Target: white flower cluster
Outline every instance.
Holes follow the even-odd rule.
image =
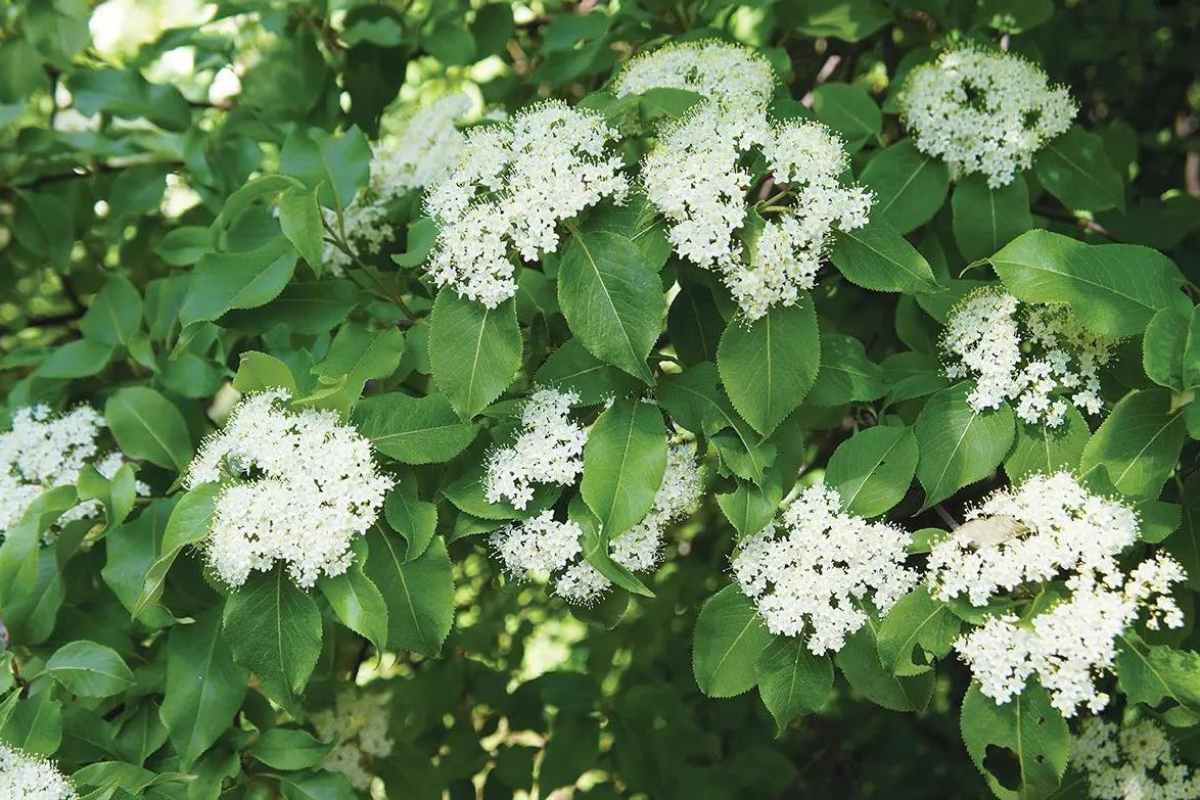
[[[1015,401],[1017,416],[1026,422],[1054,427],[1061,425],[1071,404],[1092,415],[1103,410],[1099,374],[1112,358],[1114,343],[1085,329],[1065,304],[1025,305],[999,287],[986,287],[970,294],[953,308],[940,342],[944,357],[944,371],[950,379],[972,379],[976,382],[967,400],[975,410],[995,409],[1008,400]]]
[[[826,127],[814,121],[793,120],[772,126],[762,111],[731,114],[714,102],[705,102],[662,131],[658,144],[643,160],[642,181],[647,197],[668,220],[668,236],[679,256],[720,275],[749,320],[758,319],[774,306],[796,304],[799,292],[812,287],[835,230],[848,231],[864,226],[867,221],[873,195],[864,188],[844,185],[839,180],[849,163],[842,141]],[[761,150],[778,194],[756,239],[751,231],[748,257],[738,234],[749,222],[747,196],[752,176],[749,164],[756,149]]]
[[[32,503],[44,490],[59,486],[75,485],[89,461],[104,478],[112,478],[126,462],[118,450],[95,461],[98,450],[97,439],[105,425],[103,417],[90,406],[82,405],[57,417],[46,405],[21,408],[13,414],[12,430],[0,434],[0,534],[18,522]],[[66,511],[55,524],[60,527],[77,520],[92,518],[100,513],[101,503],[90,499]],[[137,494],[147,495],[150,487],[141,482],[136,482]]]
[[[1063,579],[1069,595],[1031,619],[1023,620],[1011,612],[988,617],[981,625],[958,640],[955,647],[980,684],[982,692],[1002,705],[1021,692],[1028,678],[1035,675],[1051,696],[1051,703],[1069,718],[1084,703],[1094,712],[1103,709],[1110,698],[1095,685],[1113,666],[1116,637],[1145,613],[1149,628],[1182,626],[1184,616],[1169,594],[1173,586],[1186,578],[1178,562],[1163,554],[1139,563],[1127,574],[1116,557],[1138,539],[1138,521],[1134,512],[1122,504],[1090,493],[1066,472],[1029,477],[1018,490],[999,490],[968,515],[968,520],[1004,519],[1014,535],[1002,541],[979,544],[960,534],[933,545],[928,562],[928,581],[934,596],[946,601],[965,595],[971,606],[985,607],[998,593]]]
[[[716,101],[730,110],[755,111],[766,107],[775,88],[776,78],[772,67],[765,57],[749,48],[716,40],[707,40],[669,45],[635,57],[624,66],[612,85],[617,97],[644,93],[657,87],[687,90]]]
[[[0,800],[76,800],[78,796],[70,782],[52,762],[0,744]]]
[[[1086,776],[1089,796],[1094,800],[1194,800],[1200,796],[1200,773],[1193,772],[1187,764],[1177,760],[1172,743],[1161,726],[1153,720],[1145,719],[1125,728],[1093,716],[1083,721],[1072,748],[1072,763]]]
[[[465,145],[465,137],[456,126],[471,109],[473,103],[466,94],[456,93],[445,96],[415,113],[400,135],[375,144],[372,148],[369,185],[359,192],[343,213],[344,234],[348,244],[359,254],[377,255],[395,233],[389,218],[388,204],[411,191],[423,188],[446,177],[460,156]],[[324,251],[324,261],[334,273],[340,275],[354,263],[352,257],[327,240]],[[326,221],[334,230],[338,230],[336,211],[323,209]]]
[[[451,286],[460,296],[494,307],[516,294],[515,268],[509,252],[514,249],[527,262],[558,249],[558,225],[608,197],[623,203],[629,188],[621,157],[610,145],[618,136],[598,113],[569,107],[560,101],[545,101],[515,114],[511,120],[468,130],[464,148],[454,169],[426,194],[426,208],[439,227],[439,234],[427,270],[437,286]]]
[[[635,573],[652,571],[661,560],[663,536],[670,524],[683,518],[695,510],[701,499],[703,484],[693,445],[684,443],[670,445],[664,475],[650,511],[640,522],[609,543],[609,555],[614,562]],[[590,605],[600,599],[611,588],[611,582],[588,562],[579,560],[566,568],[555,580],[555,592],[571,603]]]
[[[816,655],[840,650],[848,637],[868,620],[861,604],[869,598],[880,613],[885,612],[917,583],[918,575],[904,565],[910,534],[884,522],[871,522],[842,511],[839,493],[820,484],[808,487],[782,515],[779,524],[773,522],[747,541],[733,561],[733,573],[743,592],[753,601],[771,633],[786,636],[807,635],[807,648]]]
[[[556,521],[550,509],[531,519],[514,523],[492,534],[490,543],[512,578],[516,580],[538,577],[552,580],[555,592],[571,603],[591,605],[611,588],[610,581],[582,558],[581,538],[583,531],[577,523]],[[612,560],[633,572],[647,572],[660,562],[663,535],[669,525],[694,510],[701,498],[702,484],[693,444],[679,443],[671,445],[662,482],[656,493],[652,508],[642,520],[609,544],[609,554]]]
[[[947,52],[934,62],[916,67],[910,74],[900,96],[900,108],[918,149],[927,154],[944,160],[955,177],[971,173],[983,173],[992,189],[1010,184],[1018,171],[1030,167],[1034,153],[1051,139],[1068,130],[1078,110],[1065,87],[1048,85],[1047,77],[1039,67],[1014,54],[968,47]]]
[[[311,714],[311,721],[322,741],[334,743],[334,747],[324,760],[322,766],[327,770],[343,774],[356,789],[369,792],[374,776],[369,770],[372,758],[384,758],[392,754],[394,742],[388,735],[391,714],[390,693],[344,690],[337,693],[334,708],[322,710]]]
[[[269,570],[276,561],[284,562],[293,581],[302,588],[310,588],[320,576],[342,574],[352,561],[351,540],[373,525],[393,480],[377,471],[370,442],[331,411],[287,409],[288,392],[280,388],[249,396],[236,407],[222,430],[208,438],[188,469],[184,482],[188,489],[215,482],[228,481],[218,496],[205,553],[218,576],[230,586],[242,586],[252,570]]]
[[[578,394],[572,391],[563,392],[550,388],[542,388],[534,392],[523,406],[519,434],[511,445],[494,450],[488,455],[484,483],[485,493],[489,502],[498,503],[506,499],[516,508],[525,510],[534,493],[534,484],[557,484],[565,486],[573,484],[582,470],[582,455],[587,436],[583,428],[569,418],[571,407],[580,400]]]

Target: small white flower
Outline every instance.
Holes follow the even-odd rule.
[[[487,457],[484,482],[485,494],[490,503],[499,503],[506,499],[516,508],[524,510],[533,497],[535,484],[555,484],[566,486],[573,484],[582,471],[582,455],[587,435],[582,427],[570,419],[570,408],[580,400],[578,394],[572,391],[563,392],[552,388],[543,388],[534,392],[522,408],[520,433],[511,445],[494,450]]]
[[[808,649],[817,655],[840,650],[849,636],[868,620],[863,603],[868,600],[882,614],[917,583],[917,573],[904,566],[910,534],[885,522],[871,522],[842,511],[839,493],[820,484],[807,488],[776,522],[749,538],[733,561],[734,577],[744,593],[754,602],[770,633],[786,636],[805,636]]]
[[[550,509],[531,519],[513,523],[491,535],[491,545],[511,576],[518,581],[533,577],[551,580],[556,594],[573,604],[592,605],[613,587],[608,579],[582,558],[581,538],[583,531],[577,523],[556,521]],[[634,572],[648,572],[658,565],[661,558],[662,539],[667,527],[693,511],[700,502],[703,487],[693,444],[678,443],[670,446],[666,468],[651,509],[643,519],[609,543],[609,555],[613,561]]]
[[[51,761],[0,744],[0,800],[77,800],[78,796],[70,782]]]
[[[369,440],[341,422],[335,412],[307,409],[296,411],[287,409],[288,392],[279,388],[247,397],[234,410],[223,429],[207,439],[185,474],[187,489],[219,481],[229,481],[218,495],[206,548],[207,557],[219,577],[233,588],[242,585],[252,571],[268,571],[276,561],[283,562],[296,585],[309,589],[321,575],[341,575],[352,563],[351,540],[373,525],[393,480],[377,470]]]
[[[919,150],[944,160],[955,177],[976,172],[986,175],[990,187],[998,188],[1011,183],[1017,171],[1030,167],[1034,153],[1048,141],[1069,129],[1078,109],[1065,87],[1048,85],[1045,73],[1037,66],[1014,54],[967,47],[946,52],[933,63],[920,65],[911,71],[900,95],[900,109]]]
[[[1200,796],[1200,775],[1178,758],[1163,728],[1154,720],[1147,718],[1125,728],[1092,716],[1082,722],[1079,734],[1073,742],[1071,762],[1087,779],[1089,797],[1095,800],[1192,800]]]
[[[673,44],[636,56],[623,66],[612,86],[617,97],[644,93],[655,88],[670,88],[690,91],[713,100],[732,110],[750,111],[765,108],[776,86],[776,75],[765,57],[747,47],[715,40]]]
[[[819,122],[795,120],[772,126],[762,111],[732,113],[712,101],[701,103],[680,120],[663,128],[657,145],[643,160],[642,179],[647,197],[667,219],[669,239],[680,257],[719,274],[750,321],[765,315],[771,307],[795,305],[801,291],[812,288],[835,231],[849,231],[866,225],[873,195],[864,188],[844,185],[839,180],[848,165],[848,156],[840,139]],[[766,161],[778,200],[763,212],[768,217],[753,231],[747,194],[751,188],[750,164],[758,150]],[[748,255],[741,238],[750,239]]]
[[[378,255],[394,235],[387,205],[411,191],[423,188],[445,178],[459,158],[465,145],[465,137],[456,126],[471,109],[472,103],[467,94],[455,93],[441,98],[415,113],[401,133],[373,145],[370,166],[370,182],[343,211],[344,233],[348,243],[357,254]],[[330,242],[326,242],[322,259],[335,275],[340,275],[354,263],[352,257]],[[336,211],[323,209],[326,221],[334,230],[338,230]]]
[[[459,295],[493,308],[516,294],[515,269],[512,251],[528,262],[558,250],[558,225],[608,197],[622,203],[629,188],[621,157],[611,146],[617,135],[596,112],[571,108],[559,101],[545,101],[515,114],[512,120],[468,130],[465,144],[456,166],[446,178],[433,185],[426,196],[426,209],[440,228],[427,271],[437,286],[452,286]]]
[[[547,509],[531,519],[514,523],[495,532],[489,538],[490,543],[509,574],[516,580],[548,576],[552,573],[563,569],[581,552],[580,539],[583,530],[574,522],[561,522],[554,519],[553,510]]]
[[[651,509],[643,519],[609,543],[609,556],[616,563],[635,573],[652,571],[661,562],[663,537],[669,525],[685,517],[696,509],[702,497],[703,485],[693,444],[677,443],[669,446],[667,465]],[[591,605],[609,591],[612,583],[587,562],[579,561],[566,569],[555,581],[555,592],[571,603]]]
[[[953,308],[940,342],[944,358],[944,372],[951,379],[974,379],[975,384],[967,399],[975,410],[995,409],[1007,400],[1015,402],[1017,416],[1028,423],[1056,427],[1062,424],[1070,404],[1092,415],[1103,410],[1099,374],[1112,358],[1114,343],[1085,329],[1066,305],[1025,305],[999,287],[985,287],[967,296]]]
[[[343,774],[355,788],[365,792],[370,789],[374,776],[370,770],[372,759],[390,756],[395,745],[389,734],[391,711],[391,695],[386,692],[372,692],[349,689],[337,692],[335,707],[313,713],[310,718],[319,738],[335,746],[325,758],[322,765],[325,769]]]
[[[1067,472],[1028,478],[1019,489],[1000,489],[967,516],[971,520],[1002,516],[1012,521],[1017,535],[995,544],[976,545],[960,534],[933,545],[928,562],[928,580],[933,595],[946,601],[965,595],[972,606],[984,607],[1000,593],[1065,580],[1068,596],[1024,621],[1011,612],[988,617],[983,624],[958,639],[955,647],[980,684],[982,692],[1002,705],[1021,692],[1028,677],[1035,675],[1050,694],[1052,704],[1069,718],[1083,704],[1094,712],[1103,709],[1110,698],[1096,687],[1099,680],[1112,671],[1117,636],[1144,615],[1149,627],[1180,627],[1184,620],[1169,591],[1186,577],[1178,562],[1163,554],[1143,561],[1127,574],[1116,558],[1138,539],[1138,520],[1133,511],[1121,503],[1092,494]]]
[[[0,534],[17,522],[37,497],[46,489],[76,484],[84,467],[90,463],[106,478],[112,478],[125,462],[120,452],[114,451],[97,460],[98,449],[97,440],[106,424],[102,416],[90,406],[82,405],[57,416],[46,405],[21,408],[13,416],[11,431],[0,433]],[[98,500],[81,503],[62,514],[56,523],[58,528],[77,520],[94,517],[102,511]],[[149,495],[149,486],[139,481],[134,485],[138,494]]]

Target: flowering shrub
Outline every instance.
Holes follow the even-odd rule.
[[[105,2],[14,2],[0,5],[0,796],[0,800],[440,800],[444,798],[996,798],[1199,799],[1200,641],[1195,622],[1200,576],[1200,87],[1195,72],[1197,3],[1021,0],[560,0]]]

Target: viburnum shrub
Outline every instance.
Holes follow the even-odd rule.
[[[362,0],[180,2],[0,1],[0,701],[0,800],[288,800],[902,798],[1177,800],[1200,797],[1200,397],[1200,3],[1144,0]]]

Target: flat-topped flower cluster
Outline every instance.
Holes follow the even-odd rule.
[[[560,101],[544,101],[519,112],[509,120],[470,129],[458,161],[447,177],[434,185],[426,196],[426,209],[440,229],[428,266],[428,274],[437,286],[451,286],[459,295],[493,308],[516,294],[514,254],[529,262],[558,249],[559,224],[606,198],[623,203],[629,187],[621,156],[611,147],[618,135],[597,112],[572,108]]]
[[[805,489],[777,520],[747,540],[732,561],[733,575],[744,593],[753,601],[771,634],[805,638],[808,649],[817,656],[842,649],[848,637],[866,623],[870,606],[882,614],[918,583],[918,573],[904,565],[911,534],[888,523],[868,521],[842,510],[838,491],[818,484]]]
[[[393,480],[377,470],[370,442],[331,411],[288,408],[289,391],[275,388],[248,396],[237,405],[222,430],[208,437],[187,471],[184,482],[189,491],[214,482],[223,484],[215,503],[209,536],[204,545],[208,560],[219,577],[233,588],[242,585],[253,571],[265,571],[281,561],[294,582],[303,589],[313,586],[319,577],[342,574],[352,561],[351,541],[373,525]]]
[[[372,759],[390,756],[394,748],[394,742],[389,734],[391,714],[391,695],[384,691],[363,690],[356,688],[338,691],[333,707],[315,712],[311,715],[311,721],[320,738],[333,746],[322,762],[323,769],[343,774],[357,790],[369,792],[375,775],[371,771]]]
[[[984,694],[1003,704],[1022,691],[1028,679],[1035,674],[1063,716],[1072,717],[1083,704],[1096,713],[1107,705],[1109,696],[1099,689],[1099,681],[1113,669],[1117,637],[1140,618],[1151,628],[1179,628],[1185,619],[1169,592],[1186,577],[1180,564],[1162,553],[1125,570],[1117,558],[1138,540],[1138,516],[1124,504],[1090,492],[1067,472],[1029,477],[1018,489],[1000,489],[970,513],[969,520],[1002,520],[1010,538],[981,543],[961,531],[934,545],[929,556],[927,578],[933,595],[947,601],[962,597],[976,609],[1011,598],[1017,590],[1048,591],[1051,601],[1029,619],[1008,611],[991,616],[955,644],[960,656],[971,668]]]
[[[1095,800],[1190,800],[1200,796],[1200,775],[1179,759],[1174,747],[1161,725],[1151,719],[1143,719],[1132,725],[1123,728],[1114,723],[1092,716],[1082,722],[1079,734],[1073,742],[1071,764],[1086,776],[1089,797]]]
[[[39,405],[18,409],[13,415],[11,431],[0,433],[0,535],[19,521],[36,498],[46,489],[74,485],[89,464],[105,478],[112,479],[126,462],[122,454],[115,450],[99,458],[98,440],[106,424],[104,418],[91,406],[81,405],[64,414],[55,414],[48,406]],[[58,518],[56,525],[60,527],[77,520],[88,519],[100,514],[102,506],[98,500],[88,500],[69,509]],[[139,481],[135,483],[137,494],[147,495],[150,487]]]
[[[1008,400],[1014,402],[1017,416],[1026,422],[1054,427],[1061,425],[1072,405],[1089,414],[1098,414],[1104,407],[1100,392],[1100,372],[1112,358],[1115,343],[1084,328],[1067,305],[1024,304],[999,287],[984,287],[967,296],[953,308],[940,341],[946,376],[952,379],[971,379],[975,382],[967,400],[975,410],[995,409]]]
[[[521,412],[519,433],[512,444],[490,451],[485,466],[485,493],[489,502],[498,503],[506,500],[518,509],[524,510],[533,497],[535,484],[553,484],[568,486],[574,483],[583,469],[582,455],[587,436],[585,430],[570,418],[571,407],[579,402],[579,395],[572,391],[561,391],[551,388],[543,388],[534,392],[525,403]]]
[[[513,579],[522,580],[536,577],[551,580],[555,592],[571,603],[591,605],[607,593],[612,586],[611,581],[584,559],[581,542],[584,530],[574,521],[557,521],[549,508],[531,519],[511,524],[490,535],[491,546]],[[651,509],[641,521],[609,542],[608,556],[616,563],[632,572],[648,572],[659,564],[662,554],[662,539],[669,525],[694,510],[700,500],[703,488],[694,446],[689,443],[676,443],[669,447],[666,468]]]
[[[70,781],[48,760],[0,744],[0,800],[77,800],[78,796]]]
[[[773,307],[795,305],[801,291],[812,288],[835,233],[865,226],[873,199],[870,191],[840,182],[850,162],[842,141],[822,124],[802,119],[772,124],[766,110],[775,86],[775,76],[765,59],[729,44],[703,42],[671,46],[631,61],[614,82],[618,94],[642,93],[654,88],[680,88],[696,92],[704,98],[682,118],[658,131],[658,143],[643,160],[641,179],[647,197],[667,219],[669,239],[680,257],[718,273],[749,321],[760,318]],[[768,196],[747,199],[754,187],[752,166],[757,156],[765,160],[769,179],[762,187],[772,195],[761,216],[750,207]]]
[[[358,192],[352,202],[342,210],[341,231],[335,209],[323,209],[326,223],[341,236],[357,255],[378,255],[395,234],[389,204],[410,192],[424,188],[445,178],[459,158],[465,145],[465,135],[456,127],[472,109],[473,103],[465,93],[455,93],[440,98],[414,114],[400,136],[373,144],[368,186]],[[354,264],[354,256],[327,240],[322,257],[327,267],[339,275]]]
[[[946,162],[954,176],[982,173],[993,190],[1011,184],[1019,170],[1030,168],[1035,151],[1069,128],[1078,111],[1065,86],[1049,86],[1046,75],[1038,66],[1015,54],[969,47],[944,52],[936,61],[913,68],[906,81],[900,97],[901,112],[918,149]]]

